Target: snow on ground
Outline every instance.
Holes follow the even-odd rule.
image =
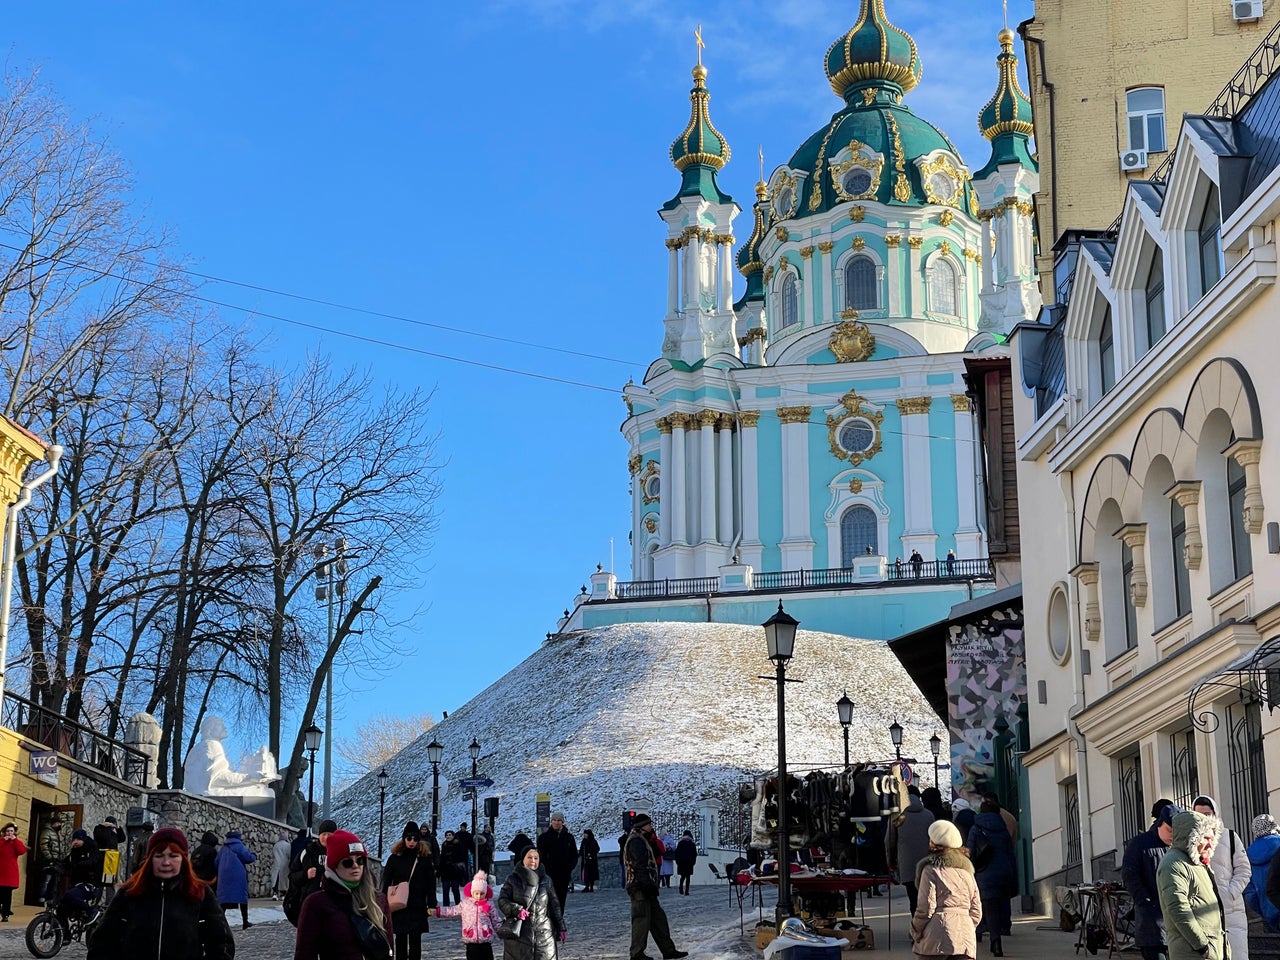
[[[550,793],[552,809],[563,810],[575,835],[591,826],[604,849],[616,849],[622,811],[641,801],[653,810],[661,828],[680,829],[695,822],[697,800],[714,795],[725,802],[725,823],[733,823],[738,783],[777,766],[776,685],[760,627],[709,623],[645,623],[608,626],[555,637],[387,763],[386,846],[408,819],[429,823],[432,777],[425,746],[435,736],[446,747],[440,771],[442,831],[470,818],[470,801],[463,801],[457,781],[472,774],[467,747],[475,737],[482,747],[478,773],[496,782],[480,794],[502,797],[496,837],[501,850],[518,829],[533,830],[536,793]],[[799,772],[842,763],[843,749],[835,702],[846,691],[855,704],[850,750],[852,761],[893,757],[888,727],[895,719],[905,727],[902,754],[932,761],[927,739],[942,725],[885,643],[801,630],[787,674],[786,697],[788,768]],[[379,812],[378,781],[369,774],[335,797],[335,816],[340,824],[376,844]]]

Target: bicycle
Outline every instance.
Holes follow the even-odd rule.
[[[68,942],[82,942],[87,946],[104,912],[101,903],[103,888],[95,885],[81,884],[84,894],[85,907],[82,909],[79,901],[64,904],[66,896],[48,905],[28,923],[25,933],[25,942],[30,953],[37,958],[50,958],[56,956]]]

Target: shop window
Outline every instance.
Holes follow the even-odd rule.
[[[781,290],[781,303],[782,327],[787,327],[798,323],[798,286],[795,276],[787,273],[783,280]]]
[[[1128,149],[1162,153],[1166,148],[1164,88],[1158,87],[1147,87],[1128,91],[1126,95],[1128,130]]]
[[[845,307],[857,310],[871,310],[878,308],[878,294],[875,262],[868,257],[858,256],[851,259],[845,268]]]

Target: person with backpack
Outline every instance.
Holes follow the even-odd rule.
[[[991,955],[997,957],[1003,956],[1002,936],[1010,930],[1011,922],[1010,898],[1016,893],[1017,885],[1015,858],[1013,842],[997,803],[984,799],[968,836],[968,844],[975,870],[977,884],[981,899],[982,919],[976,933],[980,940],[984,926],[991,934]]]
[[[1245,890],[1244,897],[1247,906],[1260,916],[1271,932],[1280,933],[1280,907],[1273,903],[1266,894],[1272,866],[1280,851],[1280,829],[1271,814],[1261,814],[1252,820],[1252,833],[1254,840],[1246,850],[1252,870],[1251,879]]]
[[[205,831],[200,838],[200,842],[192,853],[190,858],[193,871],[198,878],[211,886],[215,886],[217,881],[217,857],[219,842],[217,836],[211,831]]]
[[[329,836],[339,828],[333,819],[325,819],[318,824],[318,838],[308,839],[304,848],[290,861],[289,884],[282,907],[286,917],[296,928],[306,898],[320,889],[323,880],[326,863],[326,846]]]
[[[1211,867],[1214,875],[1216,888],[1223,910],[1224,925],[1229,948],[1230,960],[1248,960],[1248,919],[1243,896],[1252,874],[1246,845],[1236,833],[1225,826],[1218,813],[1216,800],[1212,796],[1202,795],[1195,799],[1192,809],[1212,820],[1216,829],[1216,835],[1211,857]]]

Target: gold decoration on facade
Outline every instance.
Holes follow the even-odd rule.
[[[921,249],[923,242],[923,238],[921,237],[916,236],[907,238],[907,243],[910,248],[917,251]]]
[[[937,249],[944,256],[949,256],[953,250],[949,241],[944,240],[939,245]]]
[[[705,409],[698,412],[695,416],[697,422],[701,428],[714,427],[720,415],[718,411]]]
[[[906,202],[910,199],[911,193],[909,182],[905,174],[897,173],[894,189],[894,196],[900,202]]]
[[[983,258],[981,254],[976,255],[976,264],[981,266],[983,262]]]
[[[971,398],[966,394],[954,394],[950,396],[955,412],[969,412],[971,409]]]
[[[773,203],[771,213],[773,222],[788,219],[794,215],[797,207],[799,192],[799,181],[797,177],[785,171],[779,171],[775,176],[775,187],[770,191],[773,198]],[[781,203],[785,198],[786,204]]]
[[[859,205],[854,205],[849,212],[849,219],[854,222],[861,222],[865,219],[866,211],[865,206]]]
[[[782,424],[794,424],[807,423],[812,412],[812,406],[793,406],[789,407],[781,407],[777,408],[776,413],[779,419]]]
[[[849,146],[851,153],[850,158],[842,162],[830,164],[830,173],[833,187],[839,199],[849,201],[875,198],[879,189],[884,163],[883,157],[866,158],[861,152],[864,146],[859,140],[852,140]],[[846,191],[843,182],[846,174],[856,168],[866,170],[871,179],[867,189],[857,194],[851,194]]]
[[[872,87],[862,89],[861,94],[864,101],[864,106],[869,106],[874,102],[876,95],[876,89]]]
[[[735,418],[732,414],[726,413],[721,413],[717,420],[716,427],[719,430],[732,430],[735,424]]]
[[[967,172],[957,167],[950,156],[944,153],[940,153],[931,160],[917,162],[927,201],[932,204],[938,204],[957,207],[961,201],[965,183],[968,178]],[[939,194],[936,189],[935,179],[940,176],[949,180],[953,186],[950,194],[946,196]]]
[[[670,250],[679,250],[683,245],[682,241],[676,238],[670,238],[665,241],[666,247]]]
[[[719,245],[733,245],[736,241],[736,237],[731,234],[714,234],[711,241]]]
[[[1031,202],[1025,201],[1020,201],[1015,205],[1019,214],[1025,217],[1031,217],[1034,211],[1034,206]]]
[[[848,488],[851,494],[857,495],[861,493],[863,489],[863,481],[857,477],[852,477],[849,482]]]
[[[977,217],[979,213],[979,202],[976,193],[971,189],[969,193],[969,208],[971,216]]]
[[[761,327],[754,327],[747,330],[745,334],[739,337],[737,342],[740,347],[744,347],[757,340],[764,342],[766,338],[766,331]]]
[[[866,325],[852,319],[836,326],[830,336],[829,345],[838,362],[843,363],[859,362],[869,359],[874,353],[876,341],[874,336]],[[858,311],[853,311],[855,319]],[[841,313],[843,318],[847,311]]]
[[[811,184],[811,192],[809,200],[809,208],[810,212],[818,211],[822,203],[822,181],[821,177],[828,143],[840,120],[838,119],[832,122],[825,135],[819,150],[813,173]]]
[[[767,284],[771,279],[775,271],[774,267],[771,265],[766,267],[763,273],[763,281]]]
[[[811,244],[800,248],[799,252],[802,258],[806,260],[810,259],[814,252],[814,248]]]
[[[738,412],[738,422],[742,428],[753,428],[757,427],[761,413],[755,410],[742,410]]]
[[[785,227],[780,226],[776,228],[775,235],[779,242],[787,242],[789,238],[789,233]]]
[[[963,250],[963,255],[966,260],[975,260],[977,256],[977,251],[966,246]]]
[[[866,245],[866,241],[864,237],[860,236],[855,236],[852,242],[852,249],[860,251],[864,249]]]
[[[899,202],[906,202],[910,199],[911,193],[910,184],[905,172],[906,168],[904,152],[898,126],[892,113],[886,111],[884,115],[891,134],[894,153],[894,165],[896,172],[894,195]]]
[[[931,407],[933,398],[928,396],[910,398],[901,398],[895,401],[900,414],[904,416],[913,415],[927,414]]]
[[[896,234],[885,235],[885,242],[887,247],[891,249],[895,249],[899,247],[902,237]]]
[[[820,252],[824,254],[831,254],[834,245],[833,241],[820,241],[817,246]]]
[[[645,465],[644,473],[640,477],[639,481],[640,489],[644,503],[649,504],[660,501],[660,494],[656,492],[651,495],[649,491],[649,481],[656,478],[660,480],[660,470],[656,461],[650,459]]]
[[[921,64],[915,41],[910,34],[890,22],[884,8],[884,0],[864,0],[858,19],[851,29],[833,43],[827,52],[827,73],[832,90],[843,99],[845,91],[854,84],[869,80],[880,80],[895,84],[905,92],[909,92],[920,82]],[[872,25],[880,35],[880,56],[878,61],[872,62],[853,51],[852,46],[868,22],[869,17]],[[909,44],[910,56],[906,64],[891,61],[888,52],[888,35],[891,30]],[[843,48],[843,55],[838,61],[832,56],[838,48]],[[835,73],[831,72],[832,65],[843,64]]]
[[[830,451],[835,458],[849,462],[854,468],[875,456],[882,448],[882,428],[884,417],[883,412],[868,408],[866,400],[857,394],[856,390],[852,390],[839,399],[844,410],[827,416],[827,423]],[[871,444],[862,451],[848,451],[839,444],[840,428],[852,418],[861,419],[872,427],[874,436]]]
[[[652,514],[645,518],[644,523],[646,530],[651,534],[656,533],[658,525],[657,521]]]
[[[780,270],[784,270],[791,265],[788,257],[785,255],[780,258],[778,266]]]
[[[954,217],[953,211],[948,209],[941,212],[938,218],[939,224],[944,227],[948,227],[953,223]]]
[[[840,310],[840,317],[843,319],[856,319],[860,316],[860,312],[856,308],[847,308]]]
[[[673,429],[687,430],[693,425],[694,419],[692,414],[680,412],[670,414],[670,418]]]
[[[672,423],[669,416],[660,418],[655,421],[655,424],[658,429],[660,434],[670,434],[672,427]]]
[[[635,454],[628,458],[628,468],[630,476],[634,476],[639,473],[643,459],[641,454]]]

